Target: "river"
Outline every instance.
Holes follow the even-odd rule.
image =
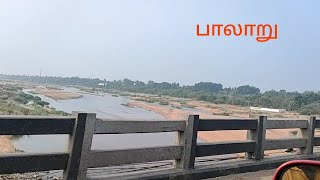
[[[143,120],[165,120],[166,118],[157,113],[143,109],[137,108],[132,108],[121,105],[130,102],[130,98],[121,96],[115,97],[110,94],[89,94],[81,91],[75,88],[62,88],[66,91],[83,94],[83,98],[63,100],[55,100],[42,95],[38,95],[42,100],[50,103],[50,107],[69,113],[73,111],[82,111],[96,113],[98,118],[113,120],[132,120],[136,119]],[[116,149],[137,148],[172,145],[175,144],[176,132],[171,132],[167,133],[153,133],[133,134],[111,135],[94,135],[93,139],[92,148],[94,150],[107,150]],[[33,135],[29,136],[24,136],[21,138],[14,141],[15,147],[20,150],[31,153],[42,153],[65,152],[67,151],[68,139],[68,135]],[[119,167],[109,167],[90,169],[88,172],[88,176],[93,177],[102,177],[108,175],[117,174],[147,170],[153,170],[168,169],[172,168],[172,161],[165,161],[161,162],[153,162],[141,164],[126,165]],[[214,156],[217,158],[198,158],[196,163],[204,163],[214,161],[228,157],[229,155],[224,155],[222,156]],[[49,174],[53,174],[58,177],[62,177],[62,171],[50,171]],[[199,110],[188,108],[182,108],[189,111],[192,110],[196,112]],[[24,89],[24,93],[30,93],[31,89]],[[234,157],[234,154],[229,156]],[[197,139],[201,142],[203,140]],[[203,113],[201,110],[198,111]]]
[[[121,105],[129,102],[130,98],[121,96],[115,97],[109,94],[90,94],[82,92],[75,88],[64,88],[65,91],[80,93],[84,96],[82,98],[65,100],[55,100],[42,95],[37,95],[43,100],[49,102],[51,107],[70,113],[73,111],[83,111],[96,113],[98,118],[114,120],[142,119],[147,120],[165,120],[165,117],[157,113],[139,108],[132,108]],[[121,149],[128,148],[147,147],[171,145],[175,143],[175,138],[176,134],[174,133],[158,133],[136,134],[110,135],[94,135],[93,140],[92,149],[99,150]],[[68,135],[33,135],[29,136],[24,136],[16,141],[14,143],[17,149],[27,152],[39,153],[54,152],[65,152],[67,149],[68,139]],[[25,89],[24,92],[29,93],[31,89]]]

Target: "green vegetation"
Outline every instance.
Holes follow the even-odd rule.
[[[133,81],[129,79],[125,79],[116,81],[110,81],[97,79],[93,79],[73,77],[70,78],[54,77],[24,76],[6,75],[0,75],[0,79],[17,80],[36,83],[48,83],[62,85],[78,85],[102,89],[106,92],[113,92],[117,91],[137,93],[153,94],[161,96],[168,96],[182,98],[186,98],[210,102],[218,104],[230,104],[244,106],[255,106],[272,108],[285,109],[292,111],[296,111],[302,114],[308,115],[315,114],[320,114],[320,92],[308,91],[302,93],[296,92],[287,92],[286,90],[274,91],[276,90],[267,91],[262,93],[259,88],[247,85],[232,88],[230,87],[223,87],[223,84],[208,82],[201,82],[191,86],[182,86],[178,83],[173,83],[163,82],[159,83],[152,81],[148,81],[147,83],[140,81]],[[146,99],[140,99],[141,101],[154,102],[160,102],[161,100],[150,98]],[[104,86],[99,86],[100,82]]]
[[[160,101],[159,104],[162,105],[169,105],[169,102],[167,101]]]
[[[50,105],[49,104],[48,102],[42,101],[40,97],[36,96],[32,96],[32,95],[21,92],[20,92],[12,99],[15,101],[21,104],[26,104],[32,101],[34,103],[39,105],[43,107],[46,106]]]
[[[48,107],[49,103],[44,101],[42,101],[40,97],[27,94],[21,91],[22,89],[20,86],[12,84],[8,84],[4,83],[6,84],[0,84],[0,114],[11,115],[69,115],[66,113],[61,111],[57,111],[54,109]]]
[[[306,105],[299,109],[299,112],[302,114],[307,115],[320,114],[320,103],[314,103]]]
[[[227,112],[223,112],[221,113],[211,113],[214,115],[225,116],[229,116],[231,115]]]

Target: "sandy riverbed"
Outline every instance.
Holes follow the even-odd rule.
[[[12,143],[12,139],[11,141],[10,136],[0,136],[0,153],[12,153],[16,151],[16,150],[13,144]]]
[[[248,117],[243,117],[243,113],[239,116],[225,116],[215,115],[208,113],[197,113],[190,111],[167,107],[169,106],[160,106],[152,104],[139,101],[135,101],[127,104],[132,107],[137,107],[141,108],[158,113],[170,120],[186,120],[189,115],[195,114],[199,115],[203,119],[224,119],[228,122],[228,119],[241,119],[245,118],[248,119]],[[228,131],[203,131],[198,133],[198,137],[208,142],[234,141],[241,140],[247,140],[247,130],[230,130]],[[266,133],[266,138],[271,139],[290,138],[289,132],[293,130],[298,130],[296,129],[269,129]],[[267,155],[282,153],[285,153],[285,150],[272,150],[264,152]],[[244,153],[238,153],[239,157],[244,157]],[[207,109],[199,107],[197,109],[205,110]]]
[[[63,91],[65,90],[56,89],[41,87],[37,87],[31,91],[35,94],[40,94],[45,96],[56,100],[60,100],[75,99],[83,97],[81,94],[71,92]]]
[[[137,101],[133,101],[135,102],[130,102],[129,105],[132,106],[141,108],[158,113],[171,120],[183,120],[187,119],[188,116],[193,114],[197,114],[203,119],[225,119],[226,121],[229,119],[240,119],[245,117],[231,116],[225,116],[215,115],[208,113],[194,112],[180,109],[172,108],[171,108],[167,106],[160,106],[143,102]],[[234,130],[232,131],[217,131],[203,132],[199,132],[198,136],[202,139],[210,142],[217,141],[223,141],[242,140],[246,140],[247,132],[246,130]],[[281,129],[277,130],[268,130],[267,133],[267,138],[285,138],[289,137],[289,132],[293,129]],[[200,109],[204,110],[206,109],[202,108]]]

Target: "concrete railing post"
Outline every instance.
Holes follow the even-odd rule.
[[[267,116],[260,116],[257,120],[257,129],[253,130],[248,130],[247,135],[247,139],[250,140],[255,141],[255,147],[254,152],[249,152],[246,154],[247,158],[252,159],[259,160],[263,159],[264,155],[264,147],[266,136],[266,130]]]
[[[74,111],[73,115],[76,116],[76,120],[74,126],[73,132],[70,136],[69,141],[69,145],[68,149],[69,155],[68,163],[63,175],[63,180],[85,180],[88,166],[88,160],[91,149],[92,140],[95,129],[96,114],[92,113],[75,113]]]
[[[301,132],[302,138],[303,138],[307,140],[306,147],[298,149],[300,154],[305,154],[309,155],[313,154],[314,139],[315,129],[316,121],[316,117],[310,117],[310,119],[308,121],[308,128],[306,129],[300,129],[300,134]]]
[[[190,115],[186,123],[186,130],[183,132],[178,132],[178,144],[183,146],[183,151],[182,158],[177,160],[176,161],[176,167],[182,169],[190,169],[194,168],[196,152],[197,142],[197,136],[199,120],[199,115]]]

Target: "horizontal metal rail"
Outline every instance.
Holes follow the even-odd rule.
[[[207,131],[226,130],[249,130],[256,129],[257,127],[257,120],[249,119],[212,119],[204,120],[206,119],[201,119],[199,122],[198,132],[199,131]]]
[[[320,120],[317,120],[315,124],[315,128],[320,128]]]
[[[184,121],[145,121],[127,120],[123,121],[97,120],[96,122],[95,133],[98,134],[116,134],[137,133],[147,133],[166,132],[181,131],[185,131],[186,126],[186,122]]]
[[[306,147],[307,140],[302,138],[285,138],[283,139],[269,139],[265,140],[264,150],[271,150],[282,149],[297,148],[301,148]]]
[[[44,154],[30,154],[20,153],[18,154],[1,154],[0,159],[0,174],[10,174],[15,173],[34,172],[39,171],[56,170],[65,169],[68,161],[68,154],[66,153]]]
[[[247,152],[252,152],[254,151],[255,143],[254,141],[232,141],[234,142],[228,141],[230,142],[214,143],[202,143],[197,145],[196,156],[197,157],[207,156],[216,155],[229,154]]]
[[[304,120],[268,120],[266,126],[267,129],[284,129],[297,128],[301,128],[303,129],[308,128],[308,121]]]
[[[149,148],[131,149],[120,150],[104,151],[91,151],[89,161],[89,167],[97,167],[114,166],[118,165],[138,163],[147,162],[158,161],[169,160],[180,159],[182,156],[183,147],[181,146],[169,146],[165,147],[157,147]]]
[[[0,135],[34,135],[57,134],[71,134],[73,130],[75,121],[75,118],[69,117],[52,117],[48,116],[46,117],[24,116],[0,116]]]
[[[314,146],[320,146],[320,137],[314,137]]]

